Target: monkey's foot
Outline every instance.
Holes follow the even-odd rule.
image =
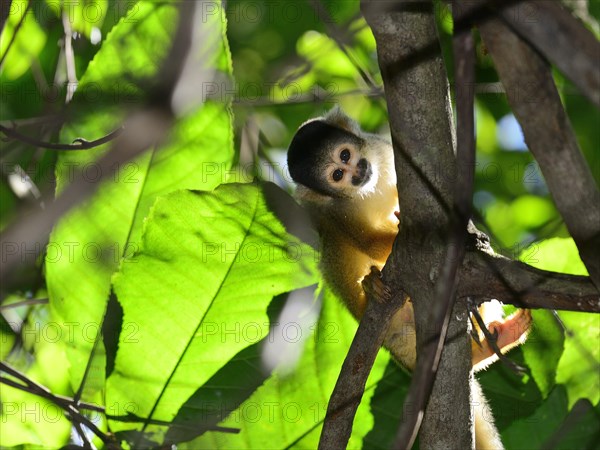
[[[511,349],[524,342],[530,329],[532,321],[531,312],[528,310],[518,310],[510,316],[500,321],[495,321],[488,324],[488,333],[484,332],[486,339],[482,340],[481,346],[477,345],[472,346],[473,366],[477,365],[477,370],[485,367],[499,358],[498,353],[504,354]]]
[[[368,298],[372,298],[381,303],[389,301],[392,297],[390,289],[383,283],[381,271],[377,267],[373,266],[371,268],[371,272],[363,278],[362,285]]]
[[[503,354],[515,346],[524,342],[526,338],[530,328],[532,320],[531,313],[529,310],[520,309],[500,322],[496,321],[489,324],[488,327],[489,331],[496,337],[496,344]]]

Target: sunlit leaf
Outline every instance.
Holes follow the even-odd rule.
[[[511,205],[511,207],[513,218],[516,224],[522,225],[523,227],[532,228],[538,227],[544,224],[557,213],[550,200],[541,197],[524,195],[515,200]]]
[[[556,375],[556,383],[564,385],[568,398],[568,407],[571,408],[581,398],[585,398],[595,404],[600,400],[600,380],[598,376],[600,369],[600,345],[600,316],[596,314],[583,313],[567,311],[560,311],[559,316],[566,329],[566,336],[564,340],[564,350],[558,364]],[[542,242],[535,245],[535,253],[527,259],[528,264],[547,270],[583,275],[587,274],[584,266],[579,257],[576,245],[572,239],[553,238]],[[543,353],[543,357],[548,362],[555,358],[558,350],[555,346],[560,346],[560,340],[556,338],[549,343],[555,348]],[[550,327],[560,327],[555,323],[543,323],[545,333],[553,333]],[[542,356],[535,356],[536,360]]]
[[[333,297],[325,298],[323,310],[314,334],[309,339],[304,353],[296,371],[287,377],[276,373],[220,425],[242,429],[239,434],[210,432],[186,445],[180,444],[179,448],[192,450],[213,448],[217,449],[244,448],[316,448],[325,416],[328,401],[357,326],[356,321]],[[362,402],[358,410],[348,448],[359,448],[374,424],[370,403],[374,395],[376,383],[381,379],[389,359],[387,351],[380,351],[372,370]],[[389,427],[378,432],[390,431]]]
[[[104,181],[94,196],[63,218],[52,234],[46,259],[46,273],[53,315],[59,324],[74,323],[82,331],[77,332],[68,350],[74,390],[78,387],[104,315],[111,288],[110,279],[124,256],[130,256],[139,247],[143,221],[156,197],[180,189],[210,189],[223,182],[233,159],[231,118],[228,103],[209,102],[179,120],[161,147],[152,149],[135,160],[121,164],[114,175]],[[114,27],[84,75],[74,100],[78,115],[62,132],[61,139],[67,143],[79,136],[91,140],[105,135],[122,125],[127,110],[143,101],[143,86],[159,68],[163,57],[168,50],[177,22],[177,4],[140,2]],[[78,171],[91,182],[97,182],[101,174],[95,160],[109,148],[108,144],[89,151],[62,153],[57,164],[58,189],[62,190]],[[231,73],[226,42],[221,41],[215,55],[205,55],[205,65]],[[225,25],[220,14],[206,15],[210,23],[220,29]],[[90,108],[90,100],[98,98],[97,108]]]
[[[531,373],[543,396],[546,397],[554,386],[556,379],[556,374],[558,363],[563,353],[565,337],[559,324],[554,317],[551,312],[543,310],[532,311],[533,323],[532,329],[525,344],[522,349],[527,366],[531,369]]]
[[[124,322],[135,324],[136,335],[121,335],[114,372],[107,382],[107,403],[112,404],[133,403],[137,415],[163,420],[171,420],[185,401],[227,361],[243,349],[259,341],[270,331],[266,309],[273,296],[315,283],[315,251],[285,233],[284,228],[269,210],[258,186],[251,184],[222,185],[212,193],[193,191],[181,191],[158,199],[145,225],[142,244],[138,253],[124,262],[121,270],[114,280],[115,292],[124,311]],[[115,424],[113,429],[131,429],[131,424]]]
[[[19,77],[31,67],[32,61],[36,59],[44,46],[47,38],[46,34],[40,27],[36,21],[32,10],[28,5],[30,2],[26,0],[13,0],[9,5],[8,18],[0,36],[0,55],[5,58],[2,65],[2,77],[8,80],[13,80]]]
[[[3,447],[30,443],[44,447],[59,448],[67,442],[70,435],[71,425],[62,408],[51,401],[40,396],[1,384],[2,402],[0,421],[0,434]],[[68,364],[65,354],[65,343],[75,331],[74,327],[67,331],[57,323],[48,320],[46,308],[40,308],[31,314],[23,327],[22,335],[26,337],[25,347],[35,347],[35,360],[25,367],[14,367],[55,394],[70,395],[71,391],[68,376]],[[15,366],[10,358],[6,362]],[[2,376],[7,376],[3,371]]]

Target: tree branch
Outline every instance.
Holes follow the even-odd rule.
[[[104,433],[88,418],[78,410],[78,405],[68,400],[61,396],[57,396],[44,386],[39,384],[4,362],[0,362],[0,370],[5,372],[21,381],[24,385],[8,378],[0,377],[0,383],[37,395],[54,403],[60,407],[71,416],[73,422],[76,422],[84,425],[88,428],[105,443],[110,443],[111,439]]]
[[[431,316],[437,337],[435,345],[428,345],[421,349],[419,355],[420,361],[405,403],[418,413],[403,421],[396,438],[395,448],[412,448],[428,401],[428,410],[437,415],[450,402],[454,400],[447,394],[456,389],[457,382],[448,375],[435,380],[448,330],[452,312],[467,317],[464,303],[455,305],[459,266],[464,256],[467,233],[467,226],[471,212],[475,156],[474,109],[474,96],[475,64],[474,43],[470,27],[465,27],[455,30],[453,45],[455,60],[455,68],[457,115],[457,165],[465,169],[462,177],[457,178],[454,189],[454,202],[451,219],[452,228],[448,240],[446,259],[436,284],[435,301]],[[444,423],[439,419],[424,422],[421,433],[424,444],[429,448],[442,448],[450,444],[447,435],[453,436],[452,445],[457,448],[467,448],[472,446],[472,438],[469,427],[464,426],[458,429],[444,429]],[[458,376],[460,380],[468,380],[470,368],[468,349],[463,348],[466,357],[453,363],[455,367],[460,367],[462,374],[455,370],[452,375]],[[455,321],[453,336],[465,335],[467,326],[466,322]],[[465,419],[464,424],[471,423],[469,409],[459,404],[456,413]],[[430,399],[434,382],[436,381],[442,394]],[[452,372],[446,367],[446,374]],[[468,399],[468,386],[465,393]]]
[[[20,133],[14,129],[0,124],[0,131],[8,137],[15,139],[34,146],[51,150],[64,150],[62,151],[85,150],[90,149],[104,144],[118,137],[123,131],[123,127],[118,128],[107,135],[93,141],[87,141],[86,139],[80,138],[76,139],[74,144],[69,144],[53,143],[41,141]]]
[[[405,448],[410,446],[423,415],[422,407],[431,391],[420,437],[420,448],[471,448],[469,397],[470,348],[468,338],[465,305],[457,305],[452,315],[453,284],[460,260],[461,246],[457,245],[454,250],[448,247],[449,240],[459,244],[466,228],[460,229],[460,221],[452,222],[456,175],[453,131],[451,125],[451,110],[447,77],[441,55],[431,2],[397,1],[391,11],[389,2],[363,2],[360,6],[376,38],[379,63],[384,82],[395,155],[395,162],[402,213],[400,230],[392,254],[383,270],[385,283],[394,290],[400,287],[409,294],[413,303],[417,338],[417,365],[405,406],[400,442],[395,445]],[[440,357],[439,343],[446,332],[454,338],[445,344],[440,360],[439,376],[435,377],[436,359]],[[447,415],[448,404],[453,405],[453,414]],[[452,254],[458,257],[451,261]]]
[[[319,450],[336,449],[346,448],[351,434],[355,414],[363,395],[367,379],[377,354],[382,345],[391,320],[394,315],[407,299],[401,292],[392,298],[388,289],[382,284],[380,271],[373,271],[362,281],[368,298],[367,306],[342,367],[332,394],[329,400],[327,411],[319,443]]]
[[[600,72],[598,68],[598,59],[600,55],[600,44],[594,35],[567,9],[558,1],[541,1],[525,1],[514,6],[498,9],[499,14],[505,22],[525,40],[530,43],[562,71],[581,91],[595,106],[600,107]]]
[[[600,313],[600,296],[589,277],[564,274],[540,270],[518,261],[511,260],[502,256],[479,250],[472,250],[467,253],[461,270],[458,296],[464,297],[475,297],[479,303],[491,299],[499,299],[504,303],[509,303],[522,308],[534,309],[538,308]]]
[[[481,34],[491,54],[513,110],[522,127],[526,142],[538,163],[558,209],[570,233],[577,245],[581,256],[596,287],[600,290],[600,259],[597,254],[600,247],[600,193],[590,170],[579,148],[569,120],[565,113],[549,67],[542,57],[500,20],[491,20],[480,25]],[[595,67],[596,74],[600,73]]]

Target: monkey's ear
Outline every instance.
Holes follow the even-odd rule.
[[[343,129],[357,136],[359,136],[361,132],[358,123],[351,118],[343,111],[339,105],[335,105],[323,118],[323,120],[328,123]]]

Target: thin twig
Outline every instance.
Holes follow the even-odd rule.
[[[53,150],[73,151],[86,150],[105,144],[118,137],[123,132],[124,128],[123,125],[101,138],[92,141],[88,141],[83,138],[78,138],[73,141],[77,143],[71,144],[51,143],[38,140],[25,135],[18,132],[14,129],[1,125],[0,126],[0,131],[9,137],[37,147]]]
[[[48,298],[40,298],[38,299],[28,299],[12,303],[0,305],[0,310],[6,310],[23,306],[25,306],[43,304],[48,304]]]
[[[67,85],[65,103],[69,103],[72,99],[77,86],[78,81],[76,76],[75,59],[72,43],[72,29],[70,21],[70,14],[64,9],[62,15],[62,20],[64,32],[64,44],[65,60],[67,76]]]
[[[365,83],[373,90],[376,86],[375,80],[367,71],[362,68],[357,60],[350,52],[345,44],[344,33],[337,24],[333,24],[331,16],[320,0],[312,0],[310,4],[320,18],[324,19],[322,22],[327,30],[329,36],[334,40],[338,47],[346,56],[356,69]]]
[[[0,382],[13,387],[36,395],[51,401],[60,407],[71,416],[72,420],[77,421],[88,428],[105,443],[111,442],[111,439],[96,426],[91,420],[81,413],[73,403],[65,400],[62,396],[57,396],[44,386],[36,382],[4,362],[0,362],[0,370],[5,372],[20,380],[23,384],[18,383],[5,377],[0,377]]]

